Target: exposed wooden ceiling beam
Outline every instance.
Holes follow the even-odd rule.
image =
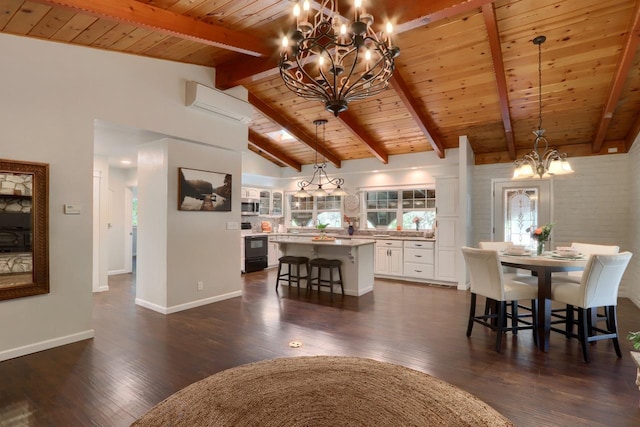
[[[400,98],[417,125],[426,137],[437,155],[441,158],[445,158],[445,148],[434,126],[430,124],[430,118],[423,114],[418,103],[411,93],[407,85],[400,75],[398,70],[395,71],[389,82]]]
[[[274,58],[261,58],[249,57],[242,55],[233,60],[227,61],[216,67],[215,80],[215,87],[222,90],[249,83],[269,77],[279,73],[278,63],[278,59]]]
[[[632,145],[635,141],[640,135],[640,114],[638,114],[638,116],[636,120],[627,136],[625,140],[625,152],[628,152],[631,148]]]
[[[394,26],[394,33],[398,34],[444,19],[479,8],[486,4],[491,3],[491,0],[434,0],[429,2],[423,1],[406,1],[402,6],[398,20],[404,23]],[[235,60],[227,62],[216,67],[216,78],[215,87],[221,90],[240,85],[279,73],[277,66],[279,59],[267,60],[248,60],[241,57]],[[272,54],[278,54],[277,50],[273,49]],[[316,3],[316,9],[320,7]]]
[[[636,2],[634,17],[632,23],[626,36],[622,53],[613,79],[611,83],[601,117],[596,130],[592,149],[594,153],[599,152],[602,147],[606,133],[613,115],[624,85],[634,60],[640,41],[640,2]]]
[[[342,113],[337,117],[338,121],[369,149],[370,152],[384,164],[388,164],[388,154],[384,148],[370,137],[363,127],[358,124],[353,113],[347,111]]]
[[[291,124],[289,120],[254,95],[250,93],[248,95],[248,101],[266,117],[273,122],[285,130],[299,141],[315,151],[315,150],[338,168],[341,168],[341,160],[322,146],[317,144],[315,140],[297,127]]]
[[[485,5],[493,2],[494,0],[435,0],[431,1],[420,1],[404,2],[400,15],[399,22],[402,22],[394,27],[394,33],[401,33],[415,29],[443,19],[445,19],[480,8]],[[396,3],[392,3],[392,7]]]
[[[198,20],[194,18],[152,6],[152,5],[132,0],[111,0],[107,1],[93,0],[37,0],[35,1],[53,6],[63,7],[94,16],[127,24],[139,26],[183,39],[193,41],[253,56],[268,56],[272,54],[273,47],[263,39],[252,36],[247,32],[234,31]]]
[[[482,6],[482,12],[487,30],[496,80],[500,108],[505,134],[509,156],[512,160],[516,160],[516,151],[512,123],[510,113],[510,109],[507,86],[499,33],[494,5],[491,3]]]
[[[273,145],[269,139],[253,130],[249,129],[248,142],[255,147],[277,160],[291,167],[301,173],[301,164],[290,157]]]

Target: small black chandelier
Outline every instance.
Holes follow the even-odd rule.
[[[288,37],[283,37],[281,56],[279,66],[280,74],[288,88],[303,98],[323,102],[326,109],[336,116],[347,109],[350,101],[363,99],[381,92],[387,88],[395,68],[394,59],[400,54],[400,49],[391,44],[392,25],[388,23],[384,32],[375,33],[372,27],[374,17],[366,12],[362,0],[354,0],[354,18],[353,23],[339,14],[337,0],[322,0],[318,12],[313,14],[308,0],[304,0],[301,7],[297,0],[294,6],[294,15],[296,19],[296,30]]]
[[[310,180],[302,180],[297,183],[299,191],[294,194],[294,197],[302,198],[306,198],[314,196],[319,197],[325,197],[329,195],[323,185],[334,185],[336,188],[329,194],[334,196],[345,196],[349,194],[341,187],[344,183],[344,179],[339,177],[329,178],[326,172],[326,162],[323,157],[323,162],[318,163],[318,152],[317,148],[318,142],[318,129],[321,125],[323,129],[323,140],[324,142],[325,126],[328,120],[320,119],[313,122],[316,127],[316,147],[314,168],[314,172]],[[315,190],[310,187],[315,185]]]

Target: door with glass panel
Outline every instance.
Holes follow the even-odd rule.
[[[532,248],[536,247],[534,242],[526,228],[543,225],[549,223],[551,218],[550,187],[550,180],[532,180],[528,181],[497,181],[493,183],[493,241],[510,241],[517,245],[522,245]],[[549,241],[549,247],[553,247]]]

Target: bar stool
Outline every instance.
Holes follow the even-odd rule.
[[[299,290],[300,288],[300,280],[305,279],[308,283],[309,273],[309,258],[300,256],[284,256],[279,258],[279,262],[276,286],[276,291],[278,290],[279,282],[283,280],[288,282],[288,286],[291,287],[292,283],[296,283]],[[305,266],[305,275],[301,277],[300,272],[301,266]],[[282,268],[283,264],[287,266],[287,272],[282,272]],[[292,267],[296,266],[296,274],[292,275]]]
[[[342,295],[344,295],[344,290],[341,269],[342,261],[337,259],[315,258],[309,261],[309,278],[307,285],[308,290],[312,290],[313,285],[318,286],[318,292],[320,292],[320,286],[328,286],[332,297],[333,293],[333,286],[338,283],[341,287]],[[323,279],[322,276],[323,269],[328,269],[329,279]],[[338,276],[338,280],[334,280],[334,269],[337,269]],[[317,275],[313,277],[314,266],[317,270]]]

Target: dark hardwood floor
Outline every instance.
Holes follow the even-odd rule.
[[[553,333],[550,353],[542,353],[533,346],[530,331],[521,332],[516,338],[508,334],[500,354],[494,351],[495,334],[476,324],[470,340],[465,335],[469,293],[448,288],[377,280],[374,292],[359,298],[313,294],[309,297],[295,289],[281,288],[278,295],[274,289],[274,274],[272,270],[244,275],[244,296],[166,316],[134,305],[134,275],[111,276],[110,291],[94,295],[94,339],[6,361],[0,363],[0,426],[126,426],[154,405],[185,386],[222,370],[243,364],[276,357],[314,355],[344,355],[364,357],[399,364],[434,375],[479,397],[509,418],[518,426],[640,426],[639,391],[635,383],[635,367],[628,353],[632,348],[626,339],[621,340],[623,359],[617,359],[610,341],[592,345],[592,363],[584,364],[578,343]],[[618,306],[620,329],[623,334],[640,328],[640,310],[627,299],[621,299]],[[302,341],[302,347],[294,349],[287,344],[293,340]]]

